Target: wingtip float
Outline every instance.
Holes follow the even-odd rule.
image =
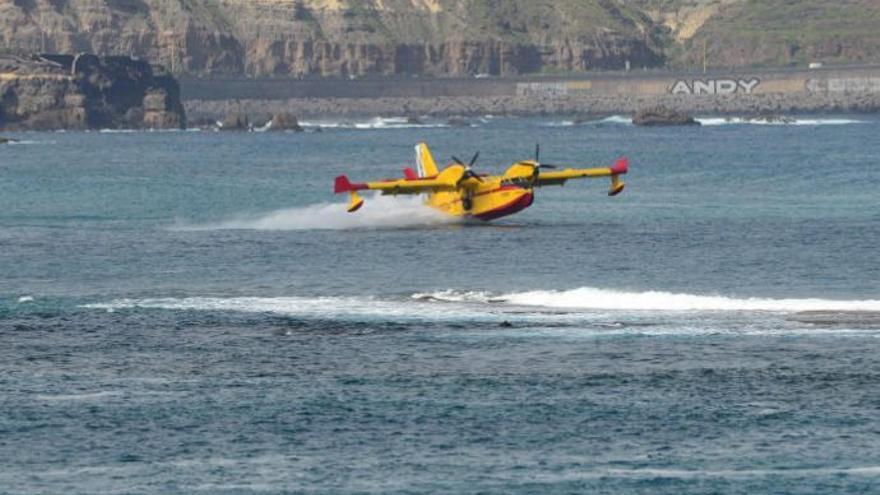
[[[453,156],[453,162],[441,171],[437,166],[426,144],[422,142],[416,146],[416,160],[418,171],[408,168],[404,169],[404,177],[363,183],[352,183],[346,175],[336,176],[334,188],[336,194],[349,193],[351,199],[346,211],[354,212],[361,208],[365,202],[357,191],[368,190],[378,190],[384,195],[411,194],[426,194],[425,204],[451,216],[475,218],[488,221],[516,213],[530,206],[534,201],[535,188],[553,185],[562,185],[571,179],[609,177],[611,182],[608,196],[615,196],[621,193],[625,186],[621,176],[627,174],[629,166],[627,158],[619,158],[612,167],[576,169],[572,167],[548,172],[543,169],[558,169],[556,165],[540,162],[540,148],[536,146],[535,159],[520,161],[510,166],[504,174],[496,176],[475,173],[471,168],[479,156],[477,152],[467,165]]]

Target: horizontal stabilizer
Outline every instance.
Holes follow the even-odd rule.
[[[337,194],[354,191],[368,189],[367,185],[362,183],[351,183],[346,175],[341,175],[336,177],[334,187],[334,193]]]

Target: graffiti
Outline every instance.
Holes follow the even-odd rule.
[[[536,96],[547,97],[562,96],[568,94],[568,89],[565,83],[518,83],[516,90],[518,96]]]
[[[810,93],[875,93],[880,92],[880,78],[876,77],[852,77],[849,78],[808,79],[806,83],[806,90]]]
[[[743,94],[751,94],[756,87],[760,84],[760,79],[753,78],[748,80],[742,79],[723,79],[693,80],[689,82],[685,80],[679,80],[668,89],[670,93],[676,95],[718,95],[742,93]]]

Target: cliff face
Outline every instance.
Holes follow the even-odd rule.
[[[482,73],[501,74],[623,67],[628,59],[634,67],[662,65],[657,26],[639,11],[614,0],[558,0],[551,2],[528,0],[113,0],[0,0],[0,51],[75,53],[80,52],[136,56],[163,63],[175,73],[206,74],[245,74],[257,76],[337,76],[375,74],[461,75]]]
[[[173,78],[167,75],[155,75],[149,64],[124,57],[101,57],[91,56],[48,55],[34,58],[0,57],[0,128],[47,130],[51,129],[126,128],[179,128],[185,126],[185,113],[179,97],[179,86]]]

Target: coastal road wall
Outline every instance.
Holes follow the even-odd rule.
[[[562,77],[470,78],[454,79],[379,78],[375,79],[316,79],[182,78],[182,95],[185,100],[275,100],[327,98],[432,98],[455,97],[561,97],[658,96],[669,95],[701,97],[745,94],[818,95],[857,93],[880,93],[880,67],[841,67],[805,70],[793,69],[694,73],[652,72],[608,73]]]

